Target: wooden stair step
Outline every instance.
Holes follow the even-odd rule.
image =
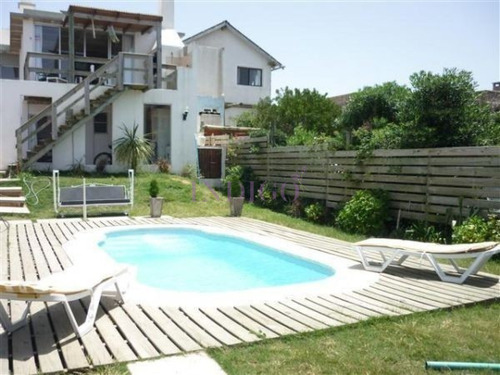
[[[0,214],[29,214],[30,212],[28,208],[24,206],[22,207],[14,207],[0,206]]]
[[[26,200],[25,197],[0,197],[0,206],[15,207],[19,207],[23,206]]]
[[[0,196],[11,196],[18,197],[22,195],[22,188],[20,187],[15,186],[13,187],[0,187]]]
[[[21,181],[20,180],[19,178],[0,178],[0,183],[17,182]]]

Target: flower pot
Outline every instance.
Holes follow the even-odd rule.
[[[237,217],[241,216],[244,201],[244,197],[233,197],[229,199],[230,211],[230,216]]]
[[[153,217],[161,217],[162,213],[163,199],[162,197],[154,197],[156,198],[151,197],[150,200],[150,216]]]

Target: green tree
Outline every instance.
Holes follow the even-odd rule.
[[[323,95],[314,89],[310,90],[291,89],[287,88],[276,91],[276,96],[272,99],[268,97],[259,101],[250,114],[245,114],[240,116],[237,121],[237,125],[242,126],[250,126],[273,131],[277,133],[282,132],[287,136],[293,135],[296,126],[301,126],[304,130],[319,134],[333,135],[335,128],[335,120],[341,113],[340,107],[327,98],[327,94]]]
[[[408,87],[399,85],[395,82],[387,82],[381,85],[376,85],[372,87],[366,87],[356,93],[352,94],[339,119],[339,125],[345,130],[350,132],[359,128],[364,127],[370,130],[376,127],[377,120],[382,120],[382,123],[397,123],[399,120],[399,115],[403,106],[408,99],[411,93]]]
[[[409,129],[410,131],[405,140],[405,147],[438,147],[469,146],[474,145],[481,130],[487,126],[490,119],[485,106],[478,102],[475,90],[476,84],[473,79],[472,73],[465,71],[459,71],[455,69],[444,69],[443,74],[437,74],[421,71],[410,76],[410,81],[413,88],[412,94],[407,100],[404,112],[404,118],[410,124]]]

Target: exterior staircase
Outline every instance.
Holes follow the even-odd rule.
[[[102,111],[130,87],[137,89],[147,89],[153,87],[153,62],[152,55],[144,55],[125,53],[120,53],[96,71],[90,74],[80,83],[61,97],[24,123],[16,132],[17,161],[24,170],[35,162],[68,136]],[[37,134],[50,126],[52,137],[43,141],[30,141],[37,138]],[[124,82],[124,73],[129,70],[127,77],[134,77],[135,81]],[[137,79],[137,72],[144,72],[144,76]],[[30,150],[26,145],[36,144]],[[134,66],[127,69],[126,66]]]
[[[22,188],[18,186],[3,186],[6,185],[10,185],[10,183],[19,181],[19,179],[11,178],[7,178],[7,171],[0,171],[0,214],[29,214],[30,212],[26,205],[26,200],[23,195]]]

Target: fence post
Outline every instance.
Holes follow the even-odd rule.
[[[328,147],[326,147],[325,152],[325,157],[326,161],[325,168],[325,181],[326,185],[325,188],[325,208],[327,207],[328,203],[328,198],[329,182],[329,178],[330,158],[330,153],[328,149]]]

